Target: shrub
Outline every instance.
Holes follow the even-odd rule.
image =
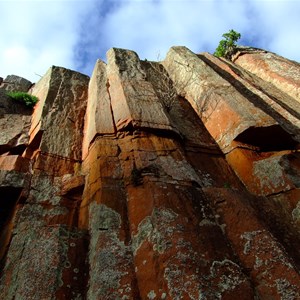
[[[24,92],[10,92],[9,91],[8,96],[15,100],[24,104],[29,107],[34,107],[38,100],[38,98],[34,96]]]
[[[214,53],[215,56],[220,57],[230,58],[234,51],[237,45],[236,42],[241,38],[241,34],[231,29],[229,32],[222,35],[225,39],[221,40],[219,43],[219,44]]]

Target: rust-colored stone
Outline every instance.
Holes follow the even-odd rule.
[[[226,299],[230,300],[251,299],[299,299],[300,281],[299,231],[300,227],[300,159],[299,155],[300,129],[300,105],[297,98],[299,68],[297,64],[259,50],[240,50],[231,61],[204,53],[196,55],[184,47],[172,47],[163,63],[141,61],[135,52],[116,48],[107,51],[108,63],[97,60],[91,80],[79,73],[53,66],[30,91],[40,99],[33,112],[18,106],[11,106],[5,94],[0,90],[0,192],[0,299],[133,299]]]
[[[6,156],[0,156],[0,170],[13,170],[25,173],[29,171],[29,168],[30,160],[22,157],[18,155],[10,155]]]
[[[118,130],[124,129],[130,124],[135,128],[144,128],[162,130],[174,130],[163,108],[162,104],[158,98],[154,89],[150,82],[146,80],[146,73],[143,69],[136,53],[132,51],[112,48],[107,52],[108,62],[107,71],[109,83],[109,90],[112,101],[111,103],[115,122]]]
[[[258,219],[257,215],[250,205],[249,200],[247,196],[228,189],[206,189],[205,192],[215,204],[216,211],[220,216],[219,223],[224,229],[242,264],[249,273],[258,295],[263,299],[268,299],[268,297],[281,299],[287,297],[291,297],[295,299],[300,296],[299,292],[300,286],[300,276],[293,260],[287,256],[282,246],[278,241],[269,231],[268,227],[265,227],[264,223]]]
[[[83,142],[83,159],[86,158],[90,144],[94,140],[97,135],[111,135],[115,133],[115,126],[113,117],[113,113],[111,105],[111,101],[109,91],[109,83],[106,72],[106,64],[99,60],[96,63],[92,76],[89,83],[88,97],[87,110],[86,108],[85,121],[84,135]]]
[[[245,69],[256,75],[264,80],[273,84],[278,87],[286,93],[292,96],[298,101],[300,101],[300,86],[299,63],[295,61],[291,61],[283,57],[281,57],[273,53],[259,49],[247,48],[240,48],[237,52],[233,60],[236,64],[241,66]]]

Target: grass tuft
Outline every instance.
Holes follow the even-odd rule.
[[[14,100],[22,103],[29,107],[33,108],[38,101],[38,98],[34,96],[24,92],[10,92],[9,91],[8,96]]]

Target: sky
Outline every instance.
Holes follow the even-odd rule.
[[[155,60],[162,60],[170,47],[179,45],[187,47],[195,53],[207,51],[213,53],[224,33],[232,29],[240,33],[242,37],[238,44],[266,49],[293,60],[300,62],[300,0],[30,0],[0,0],[0,77],[5,77],[12,74],[24,77],[35,83],[53,65],[72,69],[90,76],[97,59],[106,60],[106,52],[112,47],[118,47],[132,50],[138,53],[140,59]]]

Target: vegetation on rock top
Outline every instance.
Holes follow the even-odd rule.
[[[9,92],[7,95],[11,98],[19,102],[24,104],[29,107],[34,107],[37,102],[38,102],[38,98],[25,92]]]
[[[215,56],[220,57],[230,58],[234,51],[237,45],[236,42],[241,38],[241,34],[232,29],[228,32],[223,34],[222,37],[225,37],[219,43],[219,44],[214,53]]]

